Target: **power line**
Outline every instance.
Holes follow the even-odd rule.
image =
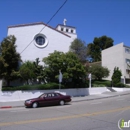
[[[48,24],[44,24],[46,25],[41,29],[39,33],[41,33],[43,30],[50,22],[56,15],[66,3],[68,1],[66,0],[64,2],[54,14],[49,20],[47,23]],[[22,54],[31,44],[34,40],[34,38],[23,50],[20,54]]]

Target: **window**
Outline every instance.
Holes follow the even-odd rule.
[[[68,32],[68,29],[66,29],[66,32]]]
[[[45,38],[41,36],[38,36],[36,39],[36,43],[39,45],[44,45],[45,41]]]
[[[56,94],[52,93],[52,97],[55,97],[55,95]]]
[[[73,33],[73,30],[71,30],[71,33]]]
[[[57,93],[55,93],[55,97],[61,96]]]
[[[52,95],[50,94],[48,94],[48,97],[52,97]]]
[[[63,31],[63,28],[61,28],[61,31]]]
[[[130,59],[126,59],[126,63],[129,64],[130,64]]]
[[[34,38],[34,42],[35,46],[37,46],[39,48],[43,48],[47,46],[48,44],[48,40],[46,36],[42,34],[37,34]]]
[[[126,48],[125,47],[125,52],[129,54],[130,54],[130,49]]]

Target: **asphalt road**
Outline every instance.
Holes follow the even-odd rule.
[[[22,107],[20,108],[4,109],[0,109],[0,130],[119,130],[118,126],[118,122],[121,118],[125,120],[125,122],[130,120],[130,95],[124,95],[126,96],[122,96],[104,99],[90,101],[74,102],[64,106],[54,106],[48,107],[34,108],[36,109],[30,108],[26,108]],[[125,128],[121,128],[123,129],[128,130]]]

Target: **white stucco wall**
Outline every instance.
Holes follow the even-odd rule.
[[[49,53],[53,53],[56,49],[58,51],[67,52],[69,49],[69,47],[71,43],[73,40],[73,38],[67,36],[51,28],[46,26],[42,31],[41,33],[45,35],[47,38],[49,42],[47,46],[44,48],[39,48],[34,45],[35,40],[34,42],[33,40],[36,34],[37,35],[45,25],[43,24],[37,24],[39,25],[22,26],[16,27],[12,27],[8,28],[8,35],[15,35],[16,39],[17,39],[16,43],[17,47],[17,50],[21,55],[23,61],[30,60],[34,61],[35,59],[39,57],[40,59],[41,60],[49,55]],[[31,45],[30,43],[32,41]],[[30,44],[29,47],[28,44]]]
[[[130,61],[130,47],[128,47],[124,46],[124,59],[125,57],[124,67],[125,71],[127,68],[130,72],[130,67],[127,65],[126,60],[127,59],[129,59]],[[130,73],[129,75],[127,71],[126,70],[124,76],[125,74],[126,78],[130,78]],[[125,50],[126,48],[129,49],[129,53],[126,53]]]
[[[113,72],[113,71],[115,67],[119,67],[119,68],[122,72],[123,77],[122,75],[123,78],[125,74],[124,62],[125,64],[124,51],[124,46],[123,48],[124,44],[123,43],[119,43],[121,44],[118,44],[114,46],[109,48],[102,51],[102,66],[107,67],[110,71],[110,76],[107,78],[105,79],[111,80],[111,79]]]
[[[39,96],[44,93],[51,92],[59,92],[65,95],[69,95],[73,97],[74,95],[74,97],[77,96],[83,96],[102,94],[105,92],[111,91],[106,87],[100,87],[98,88],[86,88],[70,89],[62,89],[59,91],[58,89],[56,90],[57,89],[53,90],[40,90],[24,91],[0,91],[0,102],[15,101],[20,101],[32,98],[35,98]],[[118,92],[129,91],[130,91],[130,88],[111,88],[114,90]]]
[[[69,89],[64,89],[58,90],[60,89],[50,90],[40,90],[24,91],[4,91],[2,92],[1,90],[0,95],[0,102],[15,101],[20,101],[32,98],[35,98],[39,96],[44,93],[53,92],[59,92],[63,94],[73,96],[71,97],[75,96],[73,97],[78,96],[85,96],[99,94],[103,93],[108,91],[106,87],[102,87],[100,88],[85,88]]]
[[[61,92],[63,94],[73,96],[85,96],[89,95],[89,91],[88,88],[81,88],[79,89],[66,89],[58,91],[60,90],[59,89],[51,90],[41,90],[25,91],[4,91],[2,92],[1,90],[0,95],[0,100],[1,102],[8,101],[17,101],[24,100],[32,98],[35,98],[39,96],[44,93],[52,92]]]

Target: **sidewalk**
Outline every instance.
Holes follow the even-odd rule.
[[[72,97],[72,102],[79,102],[84,101],[97,100],[107,98],[115,97],[119,96],[128,95],[130,94],[130,91],[126,91],[124,92],[107,92],[100,94],[96,95],[92,95],[80,97]],[[5,102],[1,102],[0,100],[0,109],[9,108],[24,107],[24,101],[19,101]]]

